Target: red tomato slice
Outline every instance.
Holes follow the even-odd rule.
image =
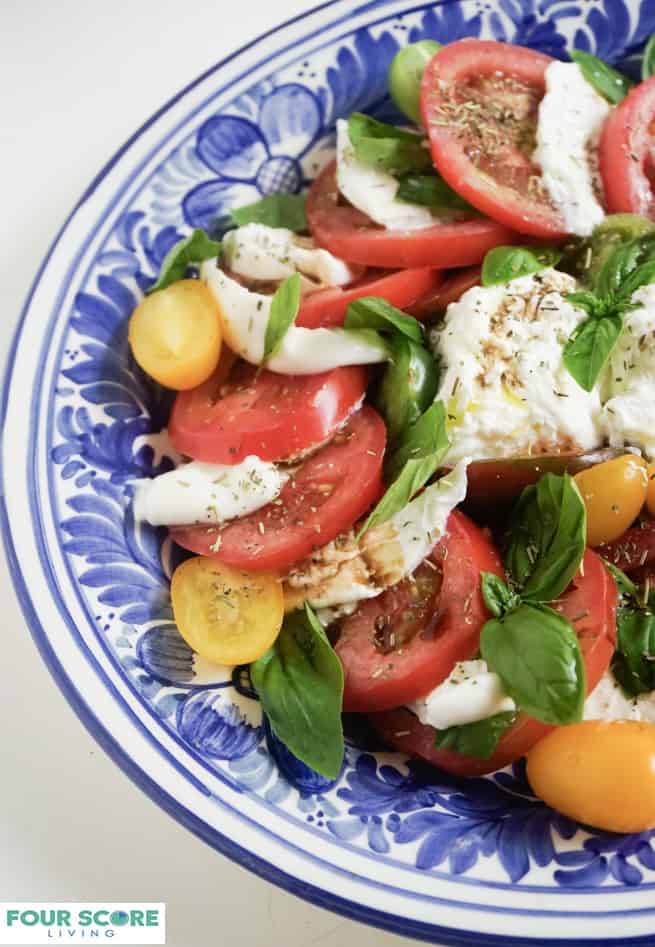
[[[614,541],[597,547],[598,554],[625,572],[631,573],[650,563],[655,561],[655,520],[644,520],[641,524],[630,528],[620,537]]]
[[[471,657],[478,650],[481,627],[489,616],[481,595],[480,571],[489,571],[504,575],[498,554],[485,533],[463,514],[454,511],[449,518],[447,535],[436,547],[429,560],[437,569],[424,564],[416,575],[416,582],[405,580],[376,598],[363,603],[354,614],[343,621],[335,649],[343,664],[345,677],[344,711],[381,711],[409,702],[430,691],[448,675],[457,661]]]
[[[521,713],[513,726],[502,736],[492,757],[486,760],[466,756],[453,751],[437,749],[434,744],[436,731],[431,727],[421,724],[416,716],[405,708],[401,707],[387,713],[374,715],[371,719],[376,729],[386,741],[400,751],[420,757],[449,772],[464,776],[476,776],[495,771],[520,758],[540,739],[554,727]],[[616,637],[616,585],[599,556],[587,549],[583,562],[583,573],[578,573],[567,591],[553,607],[568,618],[577,632],[585,662],[587,693],[591,692],[607,669],[614,652]]]
[[[310,328],[342,326],[348,305],[355,300],[365,296],[378,296],[402,310],[406,309],[426,294],[434,292],[441,282],[442,276],[441,272],[435,269],[424,268],[420,269],[406,269],[391,273],[377,272],[354,285],[346,288],[336,287],[317,292],[305,297],[301,304],[295,325]]]
[[[443,282],[432,291],[427,293],[407,308],[407,312],[420,320],[429,322],[434,321],[444,313],[450,303],[459,301],[464,292],[473,287],[480,285],[481,267],[475,266],[447,274]]]
[[[553,60],[547,55],[522,47],[491,41],[465,39],[445,46],[426,66],[421,83],[421,107],[424,126],[428,131],[434,165],[451,187],[473,206],[490,217],[521,233],[548,238],[563,237],[566,232],[562,216],[540,185],[540,170],[533,160],[539,103],[545,92],[545,71]]]
[[[257,370],[254,366],[239,362],[225,384],[214,378],[195,389],[180,393],[176,398],[169,424],[170,441],[178,451],[200,461],[219,464],[236,464],[253,453],[266,461],[289,460],[324,443],[359,405],[366,391],[367,375],[363,366],[350,366],[315,375],[292,376]]]
[[[518,235],[496,222],[475,217],[457,222],[440,224],[423,229],[407,231],[388,230],[375,225],[369,217],[350,205],[340,204],[334,161],[319,176],[311,187],[307,201],[307,216],[311,232],[316,242],[344,260],[351,262],[386,268],[407,267],[428,267],[445,268],[465,266],[481,262],[488,250],[498,245],[516,243]]]
[[[198,554],[211,556],[231,566],[249,571],[273,570],[284,571],[352,526],[380,496],[382,489],[382,463],[386,440],[386,430],[383,420],[371,407],[365,406],[354,415],[332,442],[306,461],[283,488],[278,499],[252,514],[219,527],[172,528],[171,535],[178,544]]]
[[[599,155],[600,169],[607,206],[609,213],[627,212],[655,219],[655,198],[652,188],[655,177],[653,123],[655,119],[655,77],[651,77],[634,88],[623,101],[611,110],[604,124],[599,145]]]

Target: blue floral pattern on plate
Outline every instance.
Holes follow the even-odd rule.
[[[622,0],[576,3],[565,0],[502,0],[498,3],[461,0],[389,18],[345,36],[309,61],[297,62],[260,81],[206,120],[170,153],[124,214],[99,252],[71,313],[54,402],[55,422],[50,458],[58,473],[57,493],[64,513],[60,523],[60,542],[102,636],[135,692],[166,729],[208,770],[223,773],[233,786],[352,848],[425,871],[484,879],[484,863],[495,859],[508,885],[531,880],[550,887],[636,886],[655,879],[654,832],[621,837],[583,830],[533,797],[521,763],[491,778],[463,782],[392,754],[371,752],[350,743],[341,778],[332,784],[308,770],[274,739],[244,672],[207,666],[190,651],[173,624],[168,582],[182,555],[160,530],[136,526],[130,509],[135,481],[169,470],[176,460],[163,432],[171,397],[144,375],[130,356],[126,320],[143,290],[153,279],[169,247],[194,225],[220,234],[228,224],[229,209],[277,191],[301,191],[330,157],[336,119],[358,108],[387,119],[396,116],[386,92],[387,65],[401,43],[430,37],[445,42],[465,36],[486,36],[529,45],[561,58],[572,43],[634,69],[635,53],[655,24],[655,0],[643,2],[638,15]]]

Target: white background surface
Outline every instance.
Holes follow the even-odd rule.
[[[0,901],[166,901],[170,946],[175,947],[238,947],[244,945],[399,947],[413,942],[352,923],[293,898],[226,860],[183,829],[131,784],[84,730],[42,665],[18,607],[4,561],[0,553],[0,631],[2,638],[0,825]],[[0,353],[3,365],[15,322],[34,273],[65,216],[99,168],[156,108],[217,60],[260,33],[309,7],[307,0],[119,0],[101,4],[100,0],[0,0],[0,87],[2,91],[2,119],[0,123],[0,299]]]

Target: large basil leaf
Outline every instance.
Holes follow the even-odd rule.
[[[381,297],[373,296],[365,296],[351,302],[348,306],[344,323],[345,329],[369,329],[384,333],[400,334],[420,345],[423,341],[423,330],[419,321],[413,317],[407,315]]]
[[[306,605],[304,610],[288,614],[276,642],[268,652],[250,666],[251,679],[274,733],[297,758],[325,777],[334,779],[339,773],[343,762],[344,744],[341,715],[343,691],[343,672],[341,663],[331,646],[320,623],[310,608]]]
[[[628,696],[633,697],[655,690],[655,614],[648,608],[624,607],[617,608],[617,649],[612,662],[612,669],[616,678]]]
[[[499,675],[505,691],[524,712],[544,722],[561,725],[581,720],[586,690],[584,664],[577,637],[570,623],[562,616],[545,605],[524,602],[502,618],[489,620],[483,628],[480,641],[481,654],[490,669]]]
[[[426,484],[441,464],[450,446],[445,427],[445,411],[442,402],[435,402],[415,424],[406,429],[385,471],[386,478],[393,480],[384,495],[359,531],[359,536],[372,527],[388,520],[407,505],[415,494]]]
[[[507,283],[517,278],[537,272],[542,269],[556,265],[561,258],[562,254],[560,250],[549,247],[537,247],[499,246],[487,252],[483,262],[481,280],[483,287]]]
[[[436,210],[457,211],[466,211],[473,214],[477,212],[446,183],[440,176],[435,173],[420,174],[416,173],[409,173],[399,178],[399,185],[395,200],[426,206]]]
[[[536,603],[553,601],[563,593],[580,566],[586,546],[586,508],[576,484],[568,474],[560,476],[548,473],[540,481],[524,490],[510,520],[509,541],[506,556],[506,567],[523,600]]]
[[[431,155],[422,137],[381,122],[360,113],[353,113],[348,120],[348,133],[357,159],[367,164],[396,176],[401,176],[410,172],[418,172],[432,168]]]
[[[605,562],[606,566],[612,574],[616,582],[619,595],[619,601],[617,609],[617,646],[612,663],[612,669],[615,677],[626,694],[632,698],[655,689],[655,613],[652,606],[653,595],[643,594],[632,580],[613,564]]]
[[[580,323],[574,333],[566,343],[563,350],[563,362],[570,374],[585,391],[590,392],[596,383],[623,329],[623,317],[617,310],[601,316],[591,316]]]
[[[598,93],[613,104],[617,104],[626,96],[633,84],[629,79],[594,55],[580,50],[573,50],[570,54],[571,59],[579,65],[587,82],[595,88]]]
[[[466,755],[482,759],[488,759],[492,756],[501,737],[513,725],[517,714],[513,711],[500,713],[476,722],[451,727],[437,732],[435,736],[435,748],[450,750]]]
[[[296,319],[299,310],[301,291],[301,280],[299,274],[295,273],[281,283],[272,297],[266,329],[264,345],[264,362],[273,356],[278,350],[287,332]]]
[[[190,235],[176,243],[169,251],[164,258],[157,281],[145,292],[148,294],[163,289],[175,282],[184,279],[189,266],[217,257],[221,250],[221,243],[213,240],[201,229],[194,229]]]
[[[231,211],[232,220],[240,227],[251,223],[258,223],[274,228],[283,228],[297,232],[308,231],[308,226],[305,213],[306,199],[304,195],[279,193],[269,195],[254,203]]]

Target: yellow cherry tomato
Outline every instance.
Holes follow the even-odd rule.
[[[655,463],[648,466],[648,484],[646,498],[646,506],[649,513],[655,517]]]
[[[619,457],[593,466],[576,474],[574,478],[585,502],[587,513],[587,542],[591,547],[617,539],[633,522],[638,515],[645,501],[648,483],[646,462],[638,455],[626,454]]]
[[[534,792],[554,809],[576,820],[607,831],[618,832],[639,832],[655,827],[655,725],[636,721],[587,721],[553,730],[531,749],[528,755],[527,774]]]
[[[180,633],[192,649],[210,662],[223,665],[237,665],[251,662],[262,656],[274,642],[280,630],[284,615],[282,583],[278,576],[268,573],[247,573],[221,563],[212,558],[196,557],[186,561],[178,567],[172,578],[171,593],[174,616]]]
[[[201,384],[211,376],[219,362],[222,340],[219,308],[209,289],[198,280],[181,280],[144,298],[132,314],[129,326],[129,340],[134,357],[144,371],[165,387],[180,390],[191,389]]]

